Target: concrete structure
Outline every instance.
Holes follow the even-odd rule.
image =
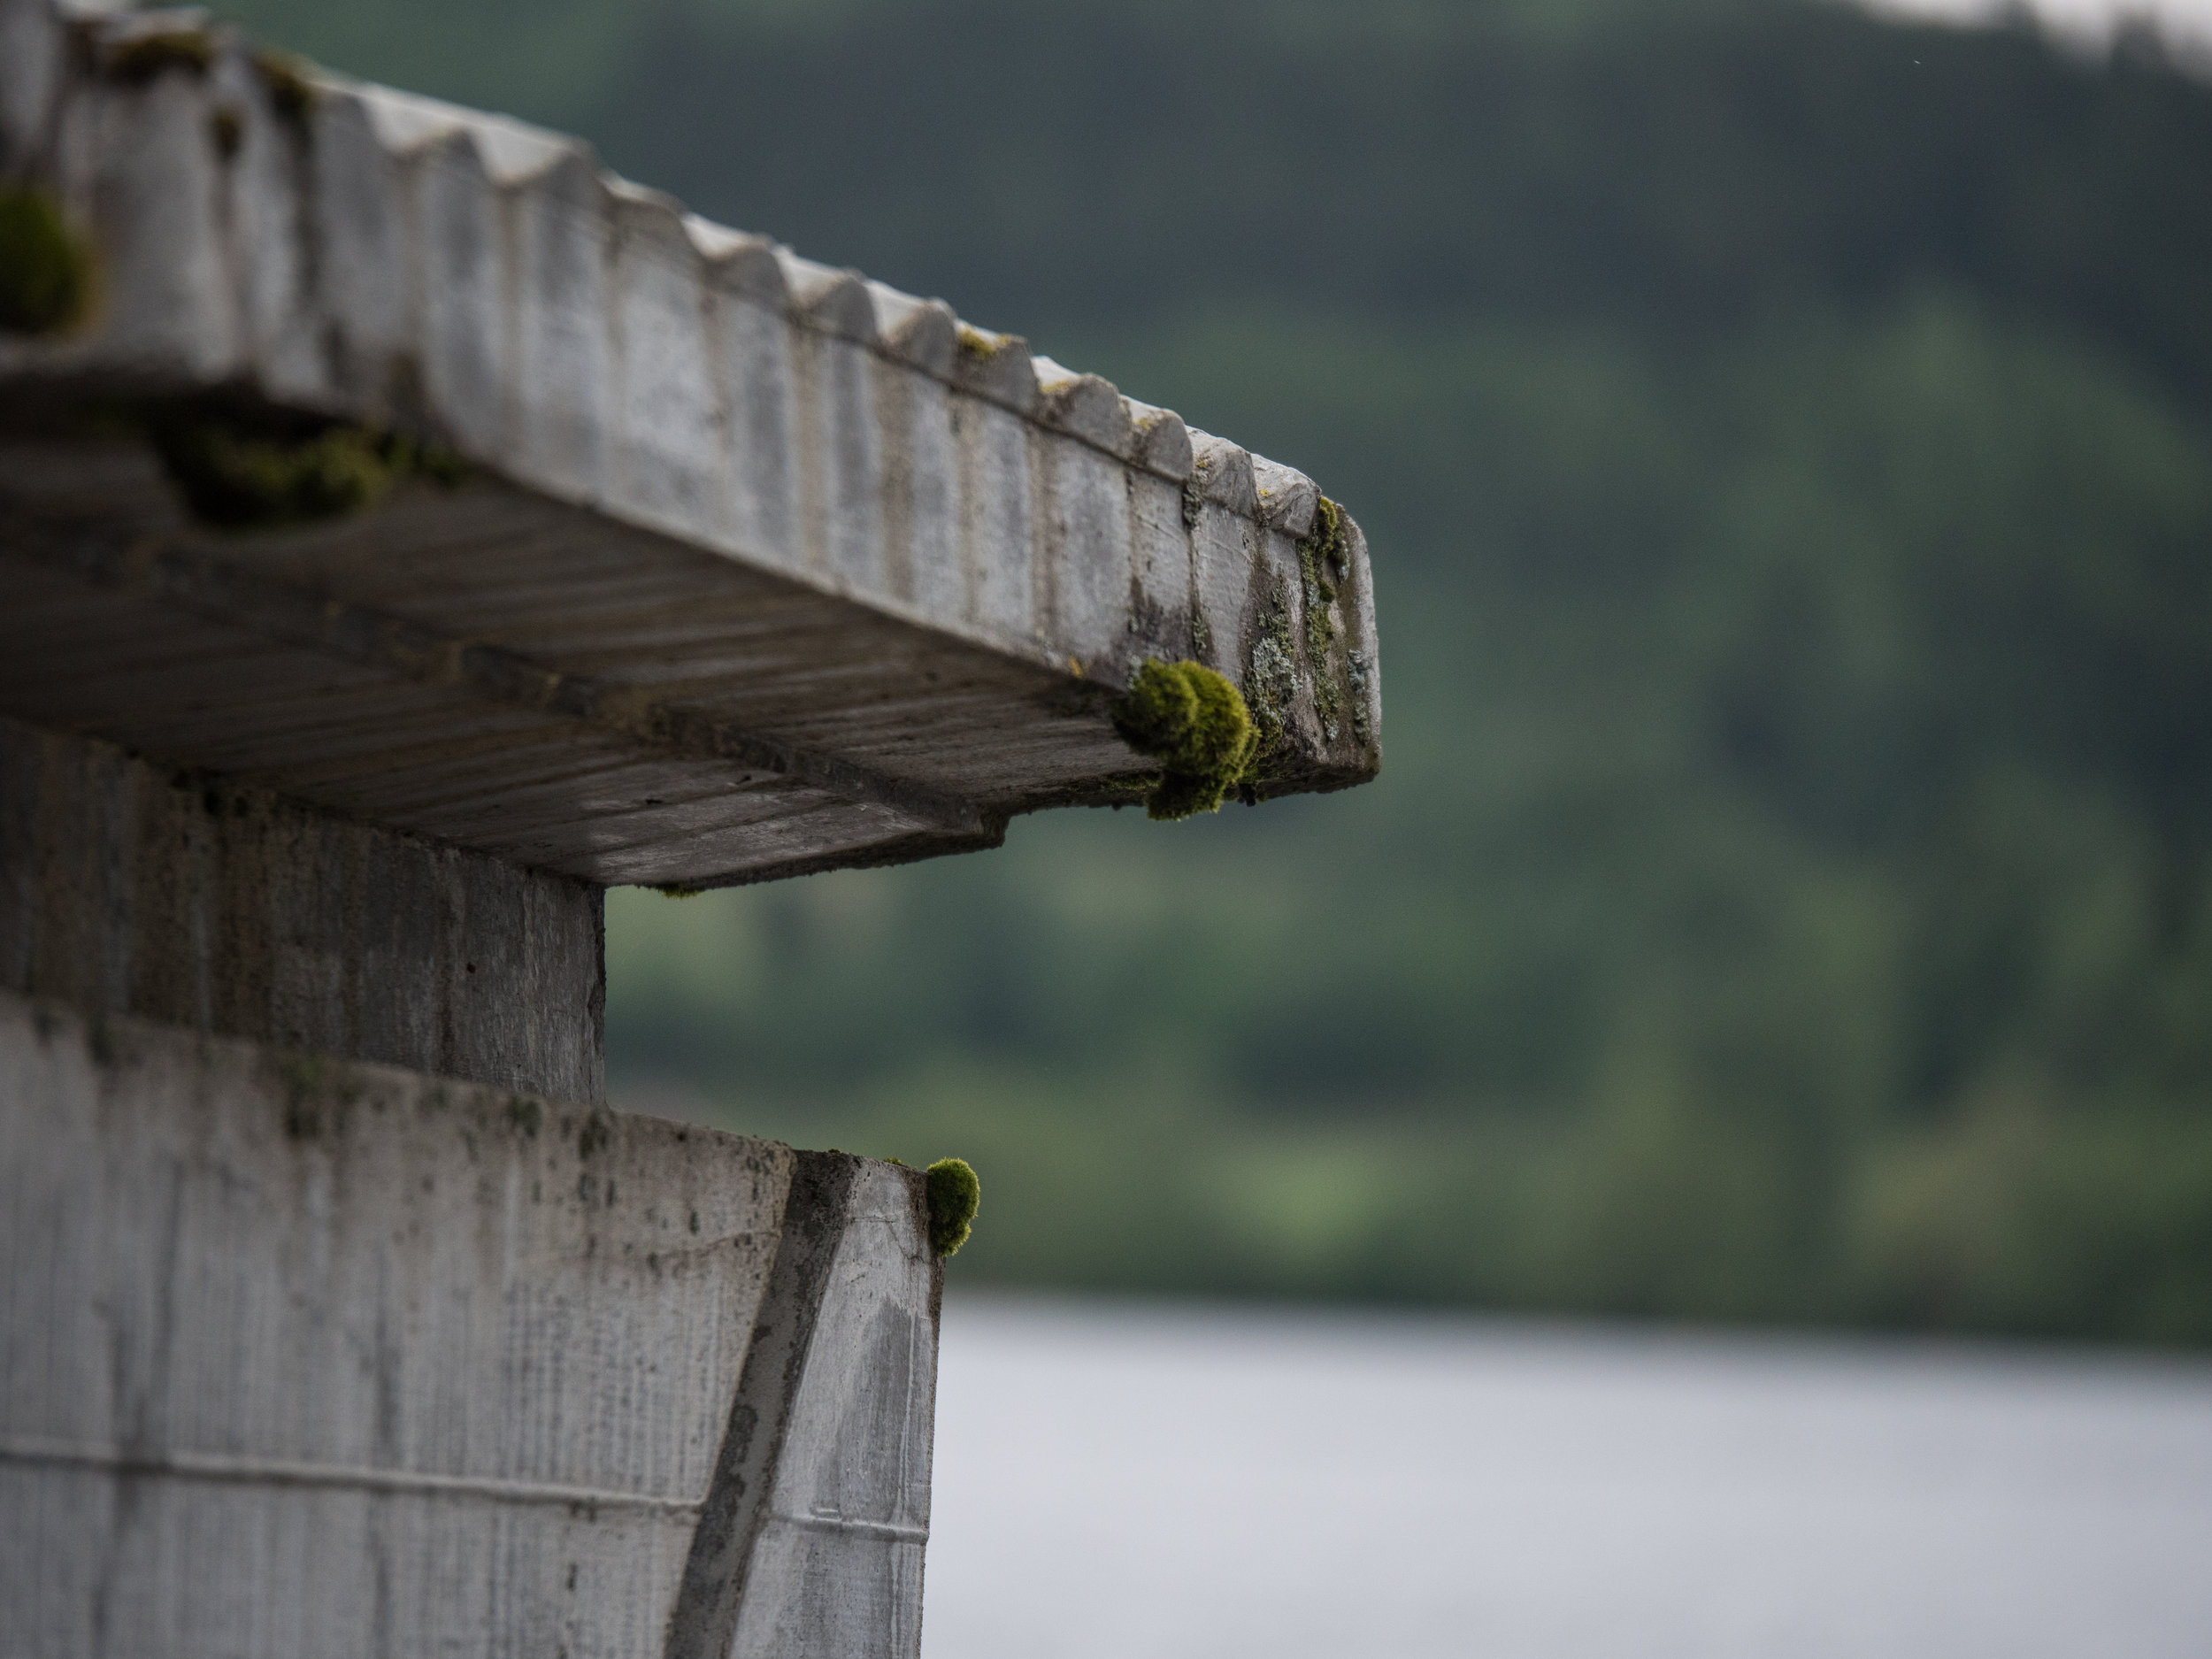
[[[0,994],[0,1617],[11,1655],[245,1655],[910,1654],[917,1649],[927,1506],[938,1274],[911,1172],[382,1067],[326,1060]]]
[[[1371,583],[1356,526],[1317,560],[1313,484],[926,303],[685,215],[672,201],[599,173],[577,142],[380,88],[292,78],[174,14],[137,13],[68,29],[37,0],[4,0],[0,114],[8,174],[50,188],[90,240],[103,294],[96,325],[75,337],[0,339],[0,379],[16,418],[0,454],[12,603],[0,617],[0,707],[259,783],[326,809],[603,885],[721,882],[989,845],[1016,811],[1133,797],[1145,767],[1113,734],[1104,704],[1146,657],[1202,661],[1240,684],[1273,738],[1256,794],[1358,782],[1379,764],[1379,705]],[[460,485],[402,477],[377,509],[249,538],[194,526],[152,443],[108,418],[122,403],[183,421],[300,414],[409,430],[473,464]],[[188,704],[172,695],[182,656],[200,661]]]
[[[1240,688],[1262,742],[1238,787],[1248,799],[1362,781],[1379,765],[1379,693],[1370,575],[1359,530],[1304,479],[910,296],[704,221],[598,170],[572,140],[306,70],[184,13],[106,13],[0,0],[0,1648],[13,1655],[908,1655],[918,1650],[939,1285],[921,1178],[901,1168],[612,1114],[603,1105],[601,895],[605,885],[733,883],[994,845],[1018,811],[1145,799],[1159,772],[1117,735],[1111,703],[1148,659],[1198,661]]]

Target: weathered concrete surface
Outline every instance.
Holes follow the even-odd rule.
[[[44,732],[0,716],[0,987],[63,1000],[88,1014],[126,1013],[332,1056],[396,1064],[457,1079],[588,1103],[603,1099],[602,890],[588,884],[327,816],[217,776],[155,767],[104,742]]]
[[[97,300],[83,320],[10,304],[0,342],[0,1654],[44,1659],[394,1659],[400,1655],[914,1656],[918,1642],[940,1277],[915,1173],[608,1114],[600,1099],[600,886],[740,882],[992,845],[1018,811],[1141,798],[1158,774],[1114,733],[1108,706],[1147,658],[1198,659],[1240,686],[1264,741],[1246,798],[1363,782],[1380,764],[1373,585],[1360,531],[1303,478],[919,300],[704,221],[602,172],[572,140],[272,61],[201,16],[0,0],[0,190],[65,217]]]
[[[913,1171],[835,1155],[799,1154],[769,1302],[807,1317],[758,1327],[671,1624],[667,1659],[721,1659],[721,1655],[912,1654],[918,1651],[933,1440],[938,1283],[918,1271],[914,1226]]]
[[[795,1391],[787,1434],[739,1601],[734,1654],[753,1655],[918,1653],[933,1447],[936,1319],[913,1298],[869,1294],[872,1287],[907,1280],[915,1287],[910,1210],[900,1202],[913,1174],[893,1166],[870,1163],[853,1166],[844,1210],[850,1217],[830,1252],[823,1299]],[[923,1417],[909,1402],[926,1392],[933,1405]]]
[[[116,1016],[96,1025],[70,1010],[0,992],[0,1608],[10,1655],[65,1659],[403,1659],[430,1654],[906,1655],[917,1653],[940,1280],[915,1172],[377,1067],[319,1061]],[[736,1646],[700,1647],[703,1609]]]
[[[0,708],[127,742],[173,764],[218,766],[335,810],[603,883],[737,881],[990,845],[1010,814],[1055,803],[1132,800],[1149,771],[1113,733],[1104,705],[1146,657],[1205,661],[1238,682],[1271,740],[1253,795],[1358,783],[1379,765],[1379,687],[1371,580],[1356,526],[1333,536],[1312,482],[921,301],[705,221],[598,170],[581,144],[513,122],[326,76],[289,79],[188,13],[66,19],[43,0],[0,0],[0,180],[31,181],[62,203],[96,253],[104,299],[88,329],[67,337],[1,336],[0,572],[20,598],[0,616]],[[275,411],[413,431],[478,464],[464,485],[406,484],[376,509],[309,528],[226,534],[191,521],[141,434],[150,419],[209,419],[219,394],[225,418]],[[188,706],[153,695],[189,662],[198,700]]]

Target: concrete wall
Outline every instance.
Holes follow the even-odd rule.
[[[0,994],[0,1648],[26,1659],[341,1659],[428,1655],[912,1655],[918,1652],[940,1279],[915,1172],[374,1065],[346,1064]]]
[[[127,1013],[332,1056],[396,1064],[460,1079],[586,1102],[603,1098],[602,895],[597,887],[327,816],[215,777],[155,767],[104,742],[49,732],[0,717],[0,987],[63,1000],[89,1013]]]

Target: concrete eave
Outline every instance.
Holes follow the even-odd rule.
[[[579,141],[274,60],[196,12],[72,13],[44,0],[0,0],[0,181],[50,193],[94,253],[100,299],[82,329],[54,339],[0,334],[0,710],[119,741],[166,764],[221,772],[352,817],[600,883],[713,885],[994,845],[1013,812],[1140,798],[1148,765],[1114,735],[1106,705],[1147,657],[1200,660],[1236,681],[1272,738],[1256,795],[1343,787],[1379,767],[1380,686],[1371,575],[1357,526],[1322,544],[1313,482],[917,298],[702,219],[600,169]],[[304,419],[413,434],[467,463],[459,482],[405,481],[366,511],[277,530],[220,531],[194,520],[144,430],[149,410],[164,419]]]

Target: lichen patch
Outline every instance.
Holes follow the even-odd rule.
[[[1303,604],[1305,644],[1311,670],[1316,711],[1321,722],[1325,741],[1334,744],[1339,734],[1339,718],[1343,701],[1342,691],[1331,670],[1331,650],[1340,633],[1334,609],[1338,595],[1337,582],[1343,580],[1350,557],[1341,508],[1325,496],[1318,501],[1312,532],[1296,544]]]

